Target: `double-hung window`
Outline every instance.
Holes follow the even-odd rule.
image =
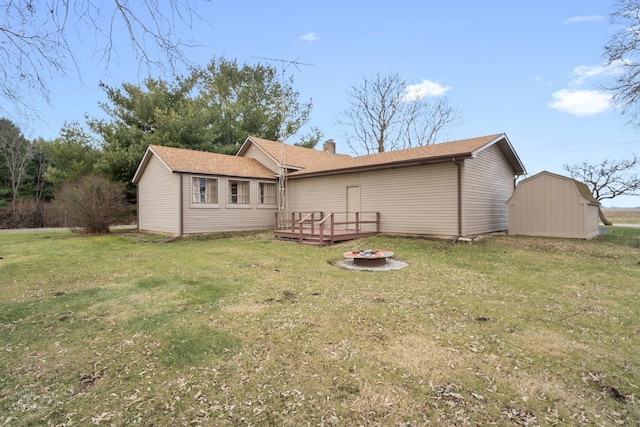
[[[236,204],[241,205],[246,205],[250,204],[250,197],[249,193],[250,189],[249,181],[229,180],[228,203],[234,205]]]
[[[277,205],[277,200],[276,183],[259,182],[259,205]]]
[[[218,204],[218,180],[214,178],[192,177],[192,204]]]

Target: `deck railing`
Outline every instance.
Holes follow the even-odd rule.
[[[375,232],[378,233],[380,232],[380,212],[351,212],[353,213],[342,214],[346,217],[343,221],[339,221],[335,222],[335,225],[344,225],[346,230],[352,229],[358,232],[364,230],[371,231],[369,226],[371,225],[375,226]],[[349,215],[352,215],[354,219],[349,221]],[[375,218],[373,219],[366,219],[368,218]]]
[[[327,239],[331,245],[338,230],[344,235],[344,231],[349,231],[356,236],[361,233],[365,234],[380,233],[380,212],[330,213],[326,215],[322,212],[318,211],[311,211],[309,212],[293,212],[285,214],[279,213],[275,213],[275,231],[297,237],[300,242],[314,238],[318,240],[322,246]]]

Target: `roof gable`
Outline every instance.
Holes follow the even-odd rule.
[[[244,156],[252,145],[259,148],[278,165],[284,164],[287,168],[298,170],[314,167],[330,167],[332,163],[340,159],[350,159],[351,156],[340,154],[331,154],[323,151],[292,145],[251,136],[249,136],[245,141],[235,156]]]
[[[149,145],[132,181],[137,184],[151,156],[155,155],[171,172],[200,173],[200,174],[234,176],[241,177],[267,179],[275,179],[274,173],[266,167],[253,159],[222,154],[154,145]]]

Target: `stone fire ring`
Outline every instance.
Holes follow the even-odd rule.
[[[349,251],[343,254],[344,258],[348,259],[352,259],[354,264],[361,267],[377,267],[385,265],[387,263],[387,259],[392,257],[394,254],[392,251],[379,249],[377,250]]]

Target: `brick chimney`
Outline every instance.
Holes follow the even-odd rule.
[[[330,139],[323,143],[323,151],[328,153],[331,154],[336,154],[335,149],[336,149],[336,145],[334,141],[331,139]]]

